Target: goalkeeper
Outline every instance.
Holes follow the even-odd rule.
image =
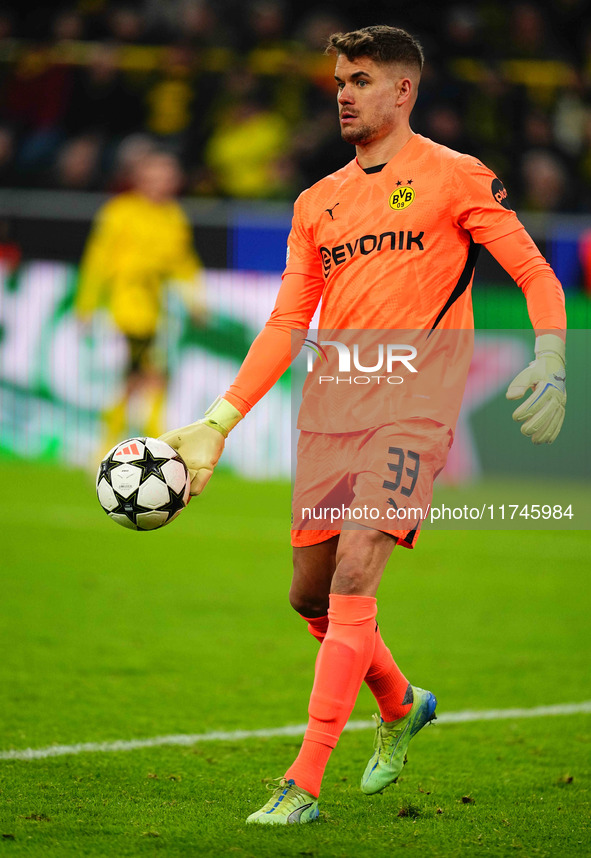
[[[323,771],[351,712],[363,680],[370,687],[379,708],[375,749],[360,780],[363,793],[374,794],[398,779],[410,740],[435,715],[436,699],[430,691],[411,685],[386,646],[376,623],[376,596],[383,570],[395,546],[414,548],[422,521],[393,520],[387,513],[422,505],[430,499],[433,481],[446,462],[470,361],[473,320],[470,291],[479,246],[484,245],[522,288],[535,335],[534,360],[510,385],[507,396],[517,400],[529,394],[512,416],[535,445],[554,442],[562,426],[565,402],[565,314],[562,287],[515,215],[501,181],[475,158],[451,150],[413,132],[409,122],[424,62],[419,42],[403,30],[383,25],[331,36],[328,50],[336,56],[335,78],[341,136],[356,147],[356,158],[303,193],[296,202],[283,281],[271,318],[253,344],[233,384],[196,423],[167,433],[164,438],[181,453],[193,475],[192,493],[202,492],[223,450],[226,436],[289,367],[295,330],[300,343],[321,300],[320,327],[333,347],[340,340],[353,355],[360,336],[383,332],[382,343],[406,343],[402,385],[372,392],[369,387],[339,384],[322,397],[316,367],[308,377],[298,423],[300,434],[294,495],[293,576],[289,600],[320,644],[309,706],[309,722],[299,754],[287,768],[270,800],[247,820],[257,824],[306,823],[316,818]],[[322,523],[309,515],[310,508],[331,506],[336,493],[354,513],[366,505],[383,510],[381,519]],[[424,352],[431,361],[413,366],[413,353],[419,362]]]

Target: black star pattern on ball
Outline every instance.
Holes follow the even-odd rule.
[[[407,182],[408,185],[412,185],[413,181],[412,179],[409,179]]]
[[[162,512],[168,513],[165,523],[177,512],[183,509],[185,505],[184,500],[184,491],[177,493],[168,485],[169,497],[169,501],[165,504],[158,506],[156,510],[143,506],[138,503],[138,489],[129,496],[125,498],[115,491],[115,496],[118,502],[118,506],[109,512],[112,514],[120,514],[125,515],[139,530],[143,530],[138,524],[137,516],[141,513]]]
[[[159,507],[159,510],[166,511],[169,513],[169,519],[177,512],[185,507],[184,498],[184,489],[177,493],[169,486],[168,487],[170,496],[170,500],[168,504]]]
[[[109,485],[112,485],[110,475],[112,470],[121,463],[115,461],[110,457],[105,459],[100,463],[98,476],[97,477],[97,484],[103,476]]]
[[[162,465],[171,460],[167,457],[155,457],[146,446],[143,459],[134,461],[133,464],[137,465],[141,469],[142,473],[140,484],[146,481],[150,475],[154,475],[166,482],[165,476],[162,471]]]
[[[136,516],[138,511],[142,511],[142,508],[138,507],[137,502],[137,492],[132,496],[125,499],[121,498],[116,492],[116,496],[119,501],[119,506],[115,511],[115,512],[124,514],[137,526]]]
[[[137,489],[133,494],[128,497],[124,497],[118,493],[115,489],[113,489],[115,497],[117,501],[117,506],[111,510],[105,510],[110,515],[116,514],[119,515],[125,515],[137,528],[137,523],[136,516],[138,512],[146,511],[143,507],[139,507],[137,503]]]
[[[402,184],[402,183],[399,179],[396,184],[398,185],[396,186],[401,186]]]

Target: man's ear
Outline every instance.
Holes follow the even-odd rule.
[[[397,100],[396,102],[397,106],[401,106],[406,103],[414,99],[414,93],[415,85],[410,77],[401,77],[397,83]]]

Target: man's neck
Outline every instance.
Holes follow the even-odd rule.
[[[136,189],[136,193],[138,194],[146,200],[155,205],[161,205],[170,201],[171,197],[154,194],[140,189]]]
[[[386,163],[394,157],[406,144],[414,135],[414,133],[409,126],[402,128],[382,139],[373,141],[366,146],[356,146],[356,153],[358,162],[361,167],[365,169]]]

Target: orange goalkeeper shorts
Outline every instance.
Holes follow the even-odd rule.
[[[434,480],[444,466],[453,438],[452,431],[446,426],[426,418],[412,418],[365,431],[339,434],[324,434],[301,431],[298,443],[298,454],[292,504],[292,545],[298,547],[315,545],[337,535],[344,529],[370,528],[390,534],[404,547],[413,549],[423,520],[427,517],[432,498]]]

